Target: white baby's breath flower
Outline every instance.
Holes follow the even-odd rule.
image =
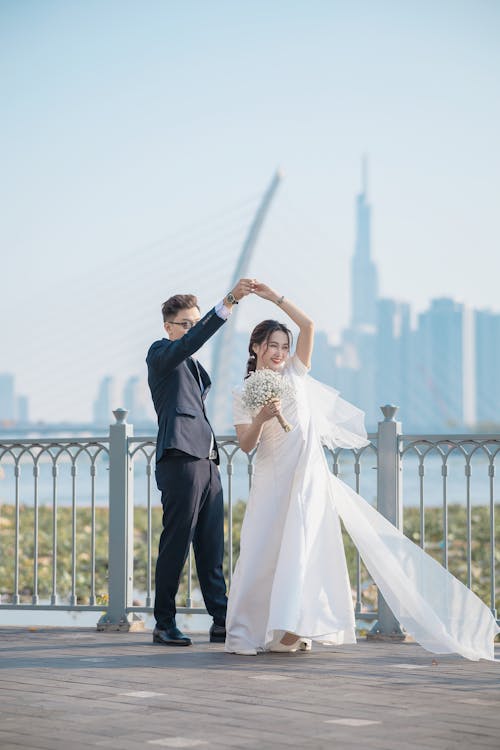
[[[242,394],[242,400],[243,404],[250,412],[254,416],[260,411],[262,407],[274,399],[283,399],[284,397],[291,396],[294,392],[292,385],[280,372],[269,369],[260,369],[250,373],[244,383]],[[289,432],[290,427],[279,414],[278,418],[284,429]]]

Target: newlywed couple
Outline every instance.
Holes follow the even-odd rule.
[[[147,355],[148,379],[158,419],[156,479],[162,493],[163,523],[156,570],[154,643],[187,647],[192,641],[175,626],[175,601],[180,577],[192,540],[200,585],[208,612],[214,619],[209,633],[211,642],[225,642],[226,652],[249,655],[261,652],[309,650],[312,640],[330,645],[356,642],[353,604],[341,534],[340,519],[353,540],[369,572],[400,624],[425,648],[436,653],[457,653],[471,660],[494,658],[494,637],[500,631],[490,610],[477,596],[379,514],[371,505],[329,471],[322,445],[358,448],[367,443],[362,412],[339,398],[338,393],[308,376],[314,340],[314,322],[297,306],[262,282],[242,278],[231,292],[201,319],[196,296],[179,294],[166,301],[161,309],[168,338],[153,343]],[[279,373],[288,384],[282,400],[275,399],[256,411],[248,408],[241,388],[233,393],[234,422],[240,446],[246,453],[256,448],[254,477],[241,532],[240,552],[227,601],[223,569],[223,502],[217,445],[203,405],[211,380],[201,365],[191,356],[225,323],[235,305],[249,294],[255,294],[276,306],[298,326],[299,332],[294,353],[291,334],[286,325],[270,318],[256,326],[250,337],[247,373],[268,369]],[[293,429],[285,431],[277,418],[281,413]]]

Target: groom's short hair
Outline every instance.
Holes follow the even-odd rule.
[[[197,297],[191,294],[178,294],[169,298],[163,303],[162,308],[163,321],[165,322],[176,315],[180,310],[189,309],[195,307],[199,308]]]

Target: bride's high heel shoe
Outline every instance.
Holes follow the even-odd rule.
[[[296,652],[299,647],[299,638],[295,643],[291,645],[285,645],[280,642],[272,644],[268,651],[275,652]]]
[[[274,652],[282,652],[280,653],[289,652],[296,652],[301,645],[301,638],[296,636],[296,640],[289,644],[283,644],[282,639],[287,635],[293,635],[290,633],[285,633],[280,640],[276,640],[272,642],[269,648],[269,651]]]

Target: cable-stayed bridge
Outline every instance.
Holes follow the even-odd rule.
[[[3,337],[3,350],[9,363],[1,368],[16,373],[16,391],[29,395],[35,420],[41,415],[47,421],[88,423],[91,417],[91,404],[95,398],[99,381],[107,375],[122,380],[139,373],[145,384],[145,355],[152,341],[165,335],[162,327],[161,304],[170,294],[191,292],[197,295],[203,312],[216,303],[230,289],[234,279],[248,270],[249,261],[281,177],[277,171],[264,194],[252,194],[224,209],[160,239],[123,254],[116,253],[82,273],[73,275],[69,269],[66,283],[40,288],[39,298],[30,300],[29,306],[23,299],[14,314],[15,323]],[[214,392],[209,399],[230,399],[230,385],[224,368],[217,368],[216,362],[230,347],[235,320],[224,328],[223,349],[215,350],[211,341],[199,355],[213,375],[215,364]],[[123,405],[121,390],[115,396],[113,407]],[[14,339],[27,341],[26,347],[15,348]],[[9,358],[9,350],[17,352]]]
[[[235,335],[234,320],[232,326],[225,325],[214,341],[212,363],[213,391],[210,409],[211,421],[216,431],[226,432],[232,424],[229,394],[232,380],[231,357]],[[247,276],[251,258],[270,207],[283,176],[279,169],[274,176],[258,208],[245,240],[230,284],[230,288],[234,287],[238,280]],[[238,307],[233,307],[233,316],[238,315]]]

